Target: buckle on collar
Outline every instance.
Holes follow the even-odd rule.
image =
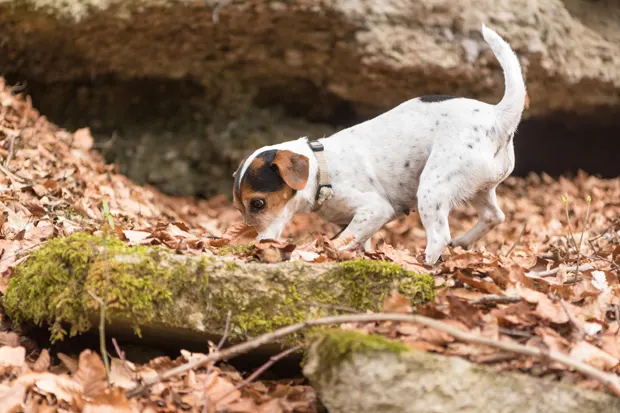
[[[315,152],[319,152],[324,150],[324,146],[320,142],[315,140],[313,141],[308,140],[308,144],[312,151]]]

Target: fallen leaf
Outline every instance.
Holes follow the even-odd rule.
[[[87,397],[92,398],[102,394],[107,387],[107,377],[105,367],[99,355],[91,350],[84,350],[79,357],[78,368],[73,377],[75,381],[82,385],[84,394]]]
[[[0,349],[0,366],[22,367],[25,363],[25,358],[26,352],[25,348],[20,346],[18,347],[2,346]]]
[[[47,349],[43,349],[39,355],[36,361],[32,364],[31,369],[35,372],[43,372],[48,370],[49,369],[51,360],[50,359],[50,355]]]
[[[573,347],[570,352],[570,357],[578,361],[584,362],[600,370],[610,370],[618,365],[619,359],[593,345],[585,341],[581,341]]]
[[[383,312],[390,313],[411,313],[413,310],[410,299],[406,298],[397,291],[393,291],[390,295],[385,296],[383,302]]]

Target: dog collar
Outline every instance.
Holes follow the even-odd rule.
[[[316,159],[318,163],[318,169],[319,173],[318,186],[314,205],[312,211],[316,211],[321,208],[324,202],[328,200],[333,194],[333,190],[330,177],[328,171],[327,163],[324,152],[324,146],[317,140],[312,141],[308,140],[308,145],[314,153]]]

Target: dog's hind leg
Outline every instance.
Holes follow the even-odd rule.
[[[427,235],[427,244],[425,252],[427,265],[434,265],[451,239],[448,217],[451,209],[476,193],[472,186],[475,182],[472,176],[462,172],[469,169],[442,152],[434,152],[430,156],[420,177],[420,184],[417,192],[418,210]]]
[[[465,233],[453,239],[449,245],[469,248],[475,242],[504,221],[505,215],[497,204],[496,191],[496,187],[483,190],[477,193],[471,202],[478,214],[478,220],[474,227]]]

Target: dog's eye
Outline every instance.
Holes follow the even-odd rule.
[[[265,205],[265,201],[262,199],[257,198],[250,201],[250,207],[254,210],[261,210]]]

